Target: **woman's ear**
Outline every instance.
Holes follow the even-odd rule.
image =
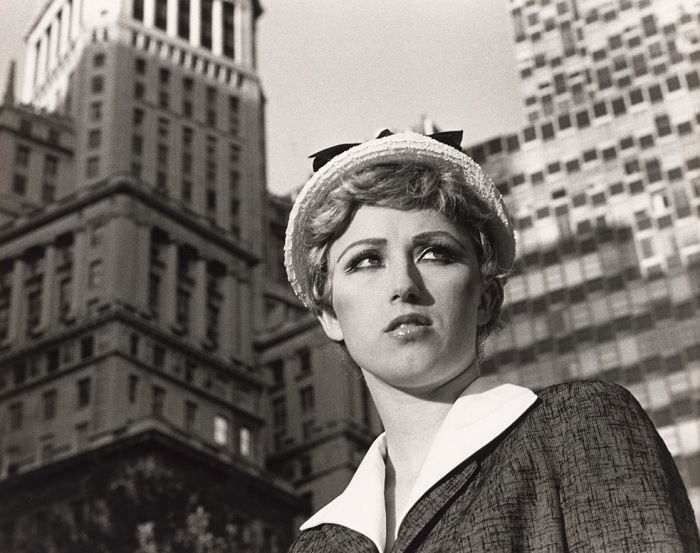
[[[324,309],[321,314],[317,317],[324,331],[329,339],[338,342],[342,341],[344,338],[343,332],[338,320],[334,314],[329,309]]]
[[[477,311],[477,326],[481,327],[490,321],[497,301],[499,296],[497,288],[497,284],[493,281],[491,281],[483,289],[479,299],[479,303]]]

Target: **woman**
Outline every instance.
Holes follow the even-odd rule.
[[[623,388],[601,382],[579,382],[553,386],[538,393],[511,384],[488,385],[478,380],[480,344],[498,324],[504,284],[515,257],[515,239],[505,207],[491,180],[458,148],[462,133],[443,133],[430,137],[409,133],[391,135],[387,130],[376,139],[359,145],[341,145],[316,154],[315,173],[299,194],[290,217],[284,254],[288,275],[296,294],[319,320],[327,336],[347,352],[362,373],[386,431],[373,443],[345,492],[303,524],[291,552],[516,551],[699,551],[700,547],[692,510],[671,456],[638,403]]]

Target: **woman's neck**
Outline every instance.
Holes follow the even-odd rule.
[[[396,526],[398,513],[402,512],[439,428],[455,401],[478,376],[478,363],[475,361],[457,377],[435,389],[419,394],[395,388],[365,371],[364,376],[386,432],[387,452],[385,483],[385,498],[387,521],[387,547],[392,543]]]

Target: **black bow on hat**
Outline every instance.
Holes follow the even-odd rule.
[[[336,156],[362,143],[346,143],[329,147],[309,156],[309,158],[313,158],[313,171],[316,172]],[[461,144],[463,131],[445,131],[432,134],[426,136],[456,149],[461,152]],[[376,138],[380,139],[394,134],[386,128],[380,132]]]

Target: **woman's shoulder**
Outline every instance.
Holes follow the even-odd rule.
[[[574,381],[556,384],[535,391],[542,402],[554,406],[571,406],[573,401],[577,404],[604,405],[610,401],[620,404],[638,407],[638,402],[630,392],[622,386],[608,381],[596,380],[584,380],[582,381]]]
[[[622,425],[628,427],[653,427],[641,405],[627,389],[615,383],[598,380],[594,381],[574,381],[552,385],[536,391],[538,400],[531,414],[532,422],[540,425],[544,424],[549,427],[556,426],[570,430],[580,428],[594,429]]]

